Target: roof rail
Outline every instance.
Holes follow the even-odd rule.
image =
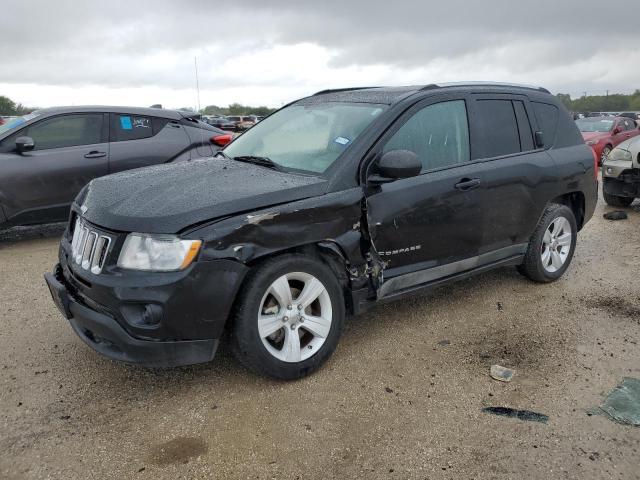
[[[377,88],[381,88],[379,87],[346,87],[348,88],[329,89],[323,90],[315,93],[311,96],[315,96],[332,93],[336,93],[350,91],[355,91],[359,90]]]
[[[420,89],[422,91],[436,89],[436,88],[453,87],[480,86],[493,87],[491,86],[500,87],[514,87],[534,90],[546,93],[551,93],[545,88],[532,85],[512,83],[483,81],[473,81],[469,82],[450,82],[426,85]]]

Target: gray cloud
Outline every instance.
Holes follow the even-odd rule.
[[[157,0],[86,2],[39,0],[24,1],[4,0],[0,28],[2,34],[0,84],[27,83],[42,85],[125,87],[154,86],[177,89],[193,86],[193,57],[197,54],[201,67],[201,82],[214,88],[237,88],[300,87],[292,82],[315,83],[284,58],[275,57],[267,64],[241,72],[229,68],[236,58],[271,51],[279,47],[309,44],[325,48],[330,54],[317,85],[332,83],[332,72],[377,66],[386,70],[375,78],[402,85],[404,79],[419,80],[422,74],[441,74],[447,80],[500,74],[495,80],[542,81],[553,90],[575,92],[604,89],[627,91],[637,87],[637,75],[630,63],[623,65],[624,60],[640,60],[640,36],[636,27],[640,4],[637,0],[619,0],[614,10],[621,15],[603,19],[602,1],[587,0],[519,2],[500,0],[477,2],[450,0],[446,2],[354,0],[346,1],[249,1],[222,4],[203,0],[184,2]],[[370,84],[364,72],[360,84]],[[442,78],[423,78],[426,83]]]

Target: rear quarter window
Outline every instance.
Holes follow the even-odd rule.
[[[118,141],[137,140],[152,137],[153,135],[153,125],[151,117],[125,114],[112,114],[111,131],[111,141]]]
[[[560,106],[542,102],[532,101],[531,104],[534,110],[538,125],[538,129],[543,132],[545,148],[561,148],[584,144],[584,140],[581,133],[572,117],[564,106]]]

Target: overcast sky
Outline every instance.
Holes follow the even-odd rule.
[[[630,92],[640,87],[640,0],[533,0],[450,0],[437,2],[392,0],[283,0],[237,1],[137,0],[119,1],[3,0],[0,21],[0,93],[26,105],[43,107],[64,104],[163,105],[167,107],[197,106],[193,57],[198,61],[201,106],[212,104],[225,106],[232,102],[276,106],[325,88],[370,85],[401,85],[468,80],[491,80],[535,84],[573,95]]]

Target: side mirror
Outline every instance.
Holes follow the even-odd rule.
[[[418,175],[422,169],[422,164],[419,158],[414,152],[407,150],[395,150],[384,153],[377,163],[377,169],[378,175],[371,176],[370,180],[375,183],[383,183],[394,180],[413,177]]]
[[[544,148],[545,145],[544,140],[544,136],[542,131],[535,131],[534,136],[535,144],[536,148]]]
[[[17,153],[21,153],[33,150],[35,146],[35,142],[31,137],[25,136],[20,136],[15,141]]]
[[[621,127],[617,127],[613,130],[613,134],[615,135],[618,134],[622,132],[622,128]]]

